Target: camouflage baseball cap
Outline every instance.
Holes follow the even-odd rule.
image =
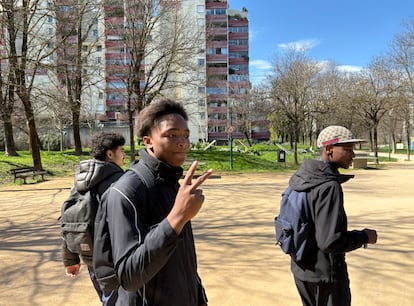
[[[327,145],[343,144],[348,143],[359,143],[367,141],[363,139],[358,139],[354,138],[352,132],[346,128],[342,126],[338,126],[332,125],[334,126],[329,126],[322,130],[317,139],[317,147],[320,148]]]

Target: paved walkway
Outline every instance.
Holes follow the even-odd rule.
[[[199,264],[199,270],[212,306],[269,306],[273,305],[296,306],[300,304],[289,269],[289,259],[274,244],[273,218],[277,214],[281,192],[285,187],[291,172],[286,173],[227,175],[205,182],[204,189],[206,201],[199,215],[193,220]],[[34,185],[0,187],[0,266],[1,306],[31,306],[70,305],[99,306],[85,269],[77,280],[65,277],[61,261],[58,217],[61,203],[68,194],[73,178],[55,179]],[[347,259],[349,266],[353,304],[357,306],[412,306],[414,299],[414,242],[413,228],[414,210],[413,200],[414,162],[399,162],[380,170],[347,170],[356,174],[356,178],[344,185],[346,207],[350,229],[375,228],[379,235],[378,244],[348,254]]]

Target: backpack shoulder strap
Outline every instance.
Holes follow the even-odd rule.
[[[130,167],[128,170],[135,172],[148,189],[151,189],[154,185],[154,176],[149,168],[142,163],[143,162],[138,162]]]

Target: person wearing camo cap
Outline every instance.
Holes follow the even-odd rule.
[[[309,256],[300,262],[291,261],[291,270],[303,305],[316,305],[347,306],[351,305],[351,295],[345,253],[377,242],[377,232],[371,229],[355,230],[350,231],[347,227],[347,218],[344,207],[342,184],[355,176],[340,174],[338,168],[348,169],[352,163],[354,156],[354,145],[366,141],[355,138],[350,130],[342,126],[332,125],[322,130],[317,139],[317,146],[320,150],[320,160],[309,160],[305,159],[298,170],[289,180],[289,184],[294,190],[307,192],[307,200],[313,221],[312,229],[316,243],[314,249]]]

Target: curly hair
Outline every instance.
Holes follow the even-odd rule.
[[[136,131],[137,136],[141,139],[145,136],[148,136],[153,128],[158,124],[158,119],[163,116],[169,114],[177,114],[182,116],[186,122],[188,120],[188,116],[182,104],[173,100],[169,99],[160,100],[154,101],[144,108],[138,115],[136,119],[137,126]]]
[[[90,153],[94,158],[98,160],[105,161],[106,157],[106,152],[109,150],[113,150],[117,149],[117,147],[125,145],[125,138],[121,134],[110,132],[99,132],[101,133],[94,134],[91,140]]]

